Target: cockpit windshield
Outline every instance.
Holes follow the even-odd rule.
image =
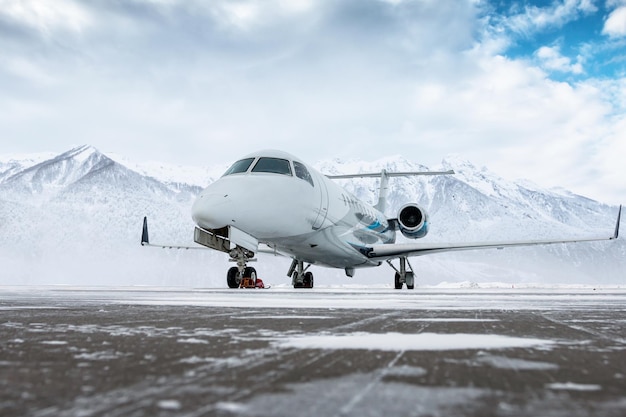
[[[245,158],[247,159],[243,159],[236,162],[225,172],[223,176],[231,175],[232,174],[243,173],[247,171],[254,160],[254,158]]]
[[[291,176],[292,174],[289,161],[284,159],[266,157],[262,157],[256,163],[252,170],[253,173],[273,173],[287,175]]]
[[[294,165],[295,173],[297,177],[306,181],[312,186],[314,186],[314,183],[312,178],[308,170],[305,165],[299,162],[295,161],[293,163]]]

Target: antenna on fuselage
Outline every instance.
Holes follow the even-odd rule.
[[[388,181],[390,177],[426,176],[445,175],[451,175],[455,174],[454,170],[442,171],[429,171],[407,172],[388,172],[384,169],[379,173],[346,174],[344,175],[327,175],[328,178],[333,179],[369,178],[380,178],[379,196],[378,201],[374,207],[380,212],[384,213],[386,209],[388,192],[389,192]]]

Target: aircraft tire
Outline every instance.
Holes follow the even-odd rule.
[[[227,277],[227,283],[229,288],[238,288],[239,286],[240,280],[238,267],[232,267],[228,270]]]
[[[395,289],[402,289],[403,285],[403,284],[400,280],[400,275],[397,271],[395,274]]]
[[[414,289],[415,282],[414,273],[412,272],[406,272],[406,279],[405,281],[407,289],[412,290]]]
[[[313,288],[314,286],[314,277],[312,273],[310,272],[306,272],[304,276],[303,283],[303,287],[306,288]]]
[[[246,267],[244,270],[244,277],[248,277],[253,279],[256,280],[256,272],[255,268],[251,267]]]
[[[256,285],[257,274],[256,269],[252,267],[246,267],[244,270],[244,277],[251,278]]]
[[[302,282],[298,282],[298,275],[297,271],[294,271],[292,277],[292,283],[294,288],[302,288],[303,286]]]

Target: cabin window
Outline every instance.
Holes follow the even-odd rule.
[[[254,160],[254,158],[245,158],[247,159],[243,159],[236,162],[227,170],[223,176],[240,173],[244,173],[247,171]]]
[[[275,158],[261,157],[258,161],[252,170],[252,172],[257,173],[273,173],[287,175],[292,175],[290,165],[288,160],[281,159]]]
[[[304,180],[311,184],[311,186],[314,186],[313,180],[308,170],[305,165],[299,162],[294,161],[293,163],[294,165],[295,175],[299,178]]]

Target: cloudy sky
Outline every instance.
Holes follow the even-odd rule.
[[[85,143],[138,160],[159,160],[175,164],[206,165],[229,163],[243,154],[262,148],[283,148],[311,162],[334,157],[370,160],[396,154],[426,165],[437,165],[447,154],[458,154],[507,178],[528,178],[544,186],[561,186],[609,203],[626,203],[626,0],[529,0],[525,1],[481,0],[0,0],[0,154],[68,150],[71,146]]]

